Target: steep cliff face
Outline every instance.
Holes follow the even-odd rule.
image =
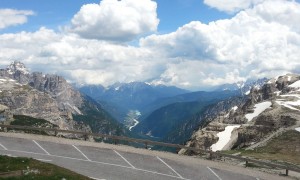
[[[41,92],[33,88],[28,85],[23,85],[12,79],[7,78],[5,79],[0,79],[0,90],[1,88],[0,97],[0,104],[7,106],[12,114],[32,116],[32,117],[41,118],[53,123],[57,125],[63,129],[72,129],[72,125],[67,121],[72,119],[70,117],[68,118],[63,116],[64,113],[59,109],[58,104],[49,94]]]
[[[63,77],[55,75],[43,75],[42,73],[36,72],[32,74],[29,84],[32,87],[42,92],[44,92],[48,94],[57,101],[59,106],[60,110],[67,111],[71,111],[73,115],[74,114],[81,114],[81,113],[78,108],[79,106],[80,108],[83,102],[83,99],[79,91],[75,90]]]
[[[91,131],[90,125],[96,125],[91,129],[95,132],[116,134],[116,132],[125,132],[118,134],[122,135],[126,132],[122,131],[124,127],[120,125],[104,111],[100,105],[83,95],[69,84],[63,77],[56,75],[44,75],[40,72],[30,73],[22,63],[18,62],[14,62],[5,69],[0,69],[0,104],[7,106],[11,114],[16,115],[24,115],[36,118],[44,119],[58,126],[62,129],[73,129],[78,130]],[[87,121],[91,116],[94,121]],[[104,114],[107,116],[99,116]]]
[[[210,149],[214,151],[231,149],[236,148],[249,148],[256,147],[261,144],[264,140],[272,136],[278,132],[296,128],[300,126],[300,75],[289,74],[269,80],[261,87],[253,87],[245,102],[233,106],[227,111],[222,110],[218,112],[218,116],[211,121],[207,119],[205,120],[209,122],[207,126],[201,127],[193,133],[191,139],[187,142],[187,146],[203,148],[204,149]],[[182,150],[179,153],[186,154],[196,154],[199,152],[194,152]]]
[[[0,69],[0,77],[5,77],[11,79],[13,79],[22,84],[27,84],[30,78],[30,74],[25,65],[19,62],[13,62],[15,63],[11,63],[6,69]]]
[[[29,85],[34,89],[48,95],[54,99],[58,104],[60,110],[65,111],[70,111],[74,114],[81,114],[76,107],[80,107],[82,103],[82,99],[81,94],[70,85],[63,77],[56,75],[44,75],[40,72],[30,73],[23,63],[19,62],[13,62],[5,69],[0,69],[0,77],[14,80],[18,83],[22,85]]]

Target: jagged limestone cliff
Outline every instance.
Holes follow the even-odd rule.
[[[77,92],[61,77],[52,80],[51,77],[59,77],[54,75],[50,77],[49,76],[43,76],[42,73],[37,73],[42,77],[38,80],[34,78],[36,73],[30,74],[29,72],[23,64],[19,62],[14,62],[5,69],[0,69],[0,104],[5,106],[9,109],[5,110],[15,115],[24,115],[44,119],[52,123],[57,125],[62,129],[78,129],[75,127],[78,127],[72,117],[72,113],[79,113],[74,110],[76,110],[75,105],[80,105],[81,98],[79,92]],[[65,109],[64,104],[71,105]],[[91,129],[87,126],[83,128],[88,130]],[[60,98],[61,95],[64,98]]]
[[[116,134],[117,131],[120,134],[126,134],[126,133],[122,126],[118,123],[105,112],[100,105],[83,95],[77,90],[72,87],[63,77],[56,75],[43,74],[39,72],[30,73],[26,68],[25,65],[19,62],[14,62],[5,69],[0,69],[0,104],[7,107],[11,114],[16,115],[24,115],[44,119],[58,126],[62,129],[70,129],[86,131],[90,131],[102,133]],[[87,102],[92,105],[86,108]],[[94,121],[88,121],[92,116]],[[91,129],[90,125],[94,125],[98,128],[92,127]]]

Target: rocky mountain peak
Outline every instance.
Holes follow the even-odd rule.
[[[265,84],[265,82],[269,79],[265,78],[260,78],[262,79],[254,80],[249,79],[246,81],[239,81],[235,83],[231,84],[225,84],[221,85],[214,90],[217,91],[223,91],[228,90],[233,91],[238,90],[243,94],[249,95],[251,89],[255,87],[255,88],[259,88]]]
[[[1,78],[14,80],[18,83],[24,85],[28,85],[35,89],[39,91],[47,94],[54,98],[58,104],[60,110],[68,112],[69,111],[75,114],[80,114],[77,107],[80,107],[82,103],[82,98],[80,92],[74,89],[62,76],[54,75],[44,75],[40,72],[31,73],[22,62],[14,61],[4,69],[0,69],[0,76]]]
[[[7,72],[12,75],[17,73],[21,73],[25,75],[28,74],[30,74],[29,71],[24,64],[18,61],[15,61],[11,63],[6,69]]]
[[[14,62],[13,62],[5,69],[0,69],[0,77],[5,78],[13,79],[18,81],[19,83],[23,84],[27,84],[30,78],[30,74],[28,70],[23,63],[16,61]]]
[[[250,96],[253,103],[259,102],[264,100],[268,100],[275,99],[280,95],[285,94],[291,91],[296,88],[297,90],[297,87],[290,86],[294,83],[300,80],[300,76],[295,74],[287,74],[285,75],[276,77],[271,79],[262,86],[260,87],[255,87],[251,89],[251,92],[249,96]]]
[[[0,69],[0,115],[5,122],[10,124],[10,120],[14,120],[14,115],[20,115],[45,120],[57,126],[62,129],[77,130],[88,132],[91,132],[92,127],[93,132],[123,135],[127,133],[125,127],[114,120],[107,112],[102,109],[101,105],[87,96],[83,95],[70,84],[67,81],[64,77],[57,75],[44,74],[41,72],[30,72],[26,69],[25,65],[19,62],[13,62],[6,68]],[[72,136],[64,133],[64,136],[75,138],[82,138],[79,136]]]

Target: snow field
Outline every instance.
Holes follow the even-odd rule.
[[[211,146],[212,150],[212,151],[216,152],[214,151],[222,150],[225,146],[230,140],[231,138],[231,134],[234,129],[239,127],[242,125],[229,125],[227,126],[226,126],[224,131],[218,133],[217,135],[219,138],[218,142],[216,143]]]
[[[300,80],[297,81],[292,84],[288,86],[290,87],[297,88],[300,88]]]
[[[259,103],[254,106],[254,111],[253,113],[249,113],[244,116],[248,119],[248,122],[252,120],[253,120],[253,118],[258,116],[259,115],[273,104],[269,101],[267,101],[265,102]]]

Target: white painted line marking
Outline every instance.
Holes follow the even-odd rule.
[[[146,170],[142,169],[136,169],[134,170],[144,171],[142,172],[147,172],[155,174],[160,175],[171,177],[178,179],[189,180],[191,179],[181,178],[177,176],[170,175],[157,172],[153,171]]]
[[[105,179],[101,179],[92,177],[88,177],[95,180],[107,180]]]
[[[219,174],[216,174],[210,167],[206,167],[220,180],[223,180],[217,175]]]
[[[71,145],[79,152],[89,161],[91,161],[81,150],[74,145]]]
[[[118,155],[126,162],[133,168],[136,169],[130,162],[119,153],[115,150],[112,150]]]
[[[7,150],[7,151],[23,153],[30,154],[32,154],[44,156],[56,157],[61,158],[75,160],[81,161],[94,163],[99,164],[114,166],[123,168],[132,169],[134,170],[146,172],[159,175],[166,176],[178,179],[190,180],[189,179],[181,178],[177,177],[179,176],[168,175],[170,174],[165,174],[153,171],[146,170],[142,169],[134,168],[126,166],[115,164],[108,163],[95,161],[87,161],[89,160],[75,158],[62,156],[54,155],[49,154],[49,155],[41,153],[29,152],[25,151],[13,150]],[[0,150],[1,152],[1,148]]]
[[[50,155],[50,153],[49,153],[39,144],[34,140],[31,140],[39,147],[48,155]]]
[[[41,159],[36,159],[36,160],[48,162],[51,162],[53,160]]]
[[[4,150],[8,150],[5,146],[0,143],[0,145]]]
[[[12,157],[16,157],[18,156],[14,156],[10,154],[6,154],[6,156]]]
[[[133,169],[133,168],[126,166],[116,164],[106,163],[104,162],[90,161],[84,159],[80,159],[71,157],[61,156],[57,155],[53,155],[49,154],[49,155],[42,153],[38,153],[25,151],[15,150],[8,150],[6,151],[16,152],[30,154],[39,155],[46,156],[55,157],[68,159],[82,161],[88,162],[92,162],[100,164],[109,165],[116,166],[120,167]],[[0,150],[1,152],[1,148]]]
[[[159,160],[164,164],[170,169],[178,176],[183,179],[183,177],[177,172],[169,165],[159,157],[157,156],[156,156],[158,160]]]

